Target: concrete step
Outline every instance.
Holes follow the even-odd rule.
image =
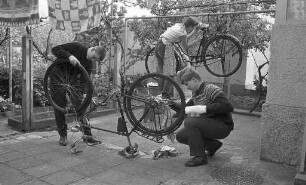
[[[47,128],[56,126],[55,125],[55,121],[54,112],[49,110],[50,111],[41,112],[37,112],[33,114],[33,121],[30,126],[26,128],[24,124],[23,122],[22,124],[22,115],[18,115],[13,117],[8,118],[8,126],[10,126],[13,130],[22,131],[32,131]],[[117,112],[117,110],[115,109],[111,109],[107,108],[109,109],[104,109],[95,111],[90,114],[89,118],[101,116]],[[67,114],[66,117],[66,123],[68,123],[73,122],[76,118],[75,114]]]

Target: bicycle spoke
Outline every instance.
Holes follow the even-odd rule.
[[[92,96],[93,88],[91,81],[84,67],[80,66],[74,67],[70,64],[68,60],[56,60],[47,70],[44,79],[44,90],[48,99],[49,103],[56,109],[66,114],[73,106],[74,112],[82,109],[86,109],[90,102]],[[82,81],[80,78],[82,75]]]

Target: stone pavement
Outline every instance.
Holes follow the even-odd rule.
[[[64,184],[83,185],[122,185],[120,184],[137,185],[220,185],[224,184],[235,185],[286,185],[293,184],[294,177],[298,169],[292,167],[260,160],[260,150],[261,118],[257,116],[251,116],[243,114],[233,114],[235,124],[235,128],[229,137],[223,140],[224,145],[213,158],[209,158],[208,165],[190,168],[184,166],[185,162],[190,159],[188,147],[177,143],[172,144],[168,139],[159,144],[141,137],[134,133],[131,136],[131,141],[138,144],[140,153],[138,157],[130,159],[118,155],[118,151],[127,146],[127,140],[125,137],[110,133],[97,130],[93,130],[94,135],[102,140],[102,144],[92,147],[86,145],[82,142],[78,142],[79,150],[84,151],[77,154],[71,154],[69,146],[65,147],[58,145],[58,135],[56,131],[52,130],[37,131],[28,133],[23,133],[12,131],[2,123],[0,135],[0,185],[26,184],[31,185],[41,185],[50,184],[59,185]],[[91,119],[91,124],[103,128],[116,130],[118,113]],[[179,156],[168,158],[161,158],[157,160],[152,160],[152,151],[159,149],[162,145],[171,146],[180,152]],[[69,144],[80,136],[80,133],[76,133],[70,132],[68,136]],[[74,125],[71,122],[69,126]]]

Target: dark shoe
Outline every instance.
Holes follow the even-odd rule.
[[[217,140],[216,141],[212,146],[210,150],[207,150],[206,154],[208,155],[206,156],[213,157],[215,155],[216,151],[222,147],[223,143]]]
[[[65,136],[60,136],[59,143],[61,146],[66,146],[68,143],[67,137]]]
[[[187,167],[193,167],[207,164],[207,158],[205,155],[204,157],[200,156],[195,156],[197,157],[194,157],[186,162],[185,165]]]
[[[90,145],[94,145],[101,144],[101,141],[97,140],[95,137],[88,135],[84,135],[83,137],[83,141],[89,144]]]

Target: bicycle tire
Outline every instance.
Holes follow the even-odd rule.
[[[146,135],[153,136],[163,136],[174,132],[182,124],[185,114],[184,112],[185,108],[185,98],[184,94],[182,90],[176,82],[171,78],[165,75],[156,73],[151,73],[143,76],[137,79],[131,86],[124,96],[124,106],[126,114],[128,119],[135,129],[141,132]],[[146,84],[157,82],[160,78],[169,81],[173,87],[172,94],[171,98],[167,99],[168,103],[162,102],[158,102],[157,95],[161,93],[155,88],[151,88]],[[180,110],[178,110],[176,119],[172,118],[176,112],[170,107],[174,107],[174,101],[176,104],[180,104]],[[168,121],[166,123],[162,122],[166,120]],[[148,121],[148,117],[150,117],[149,123]],[[167,117],[166,119],[165,114]]]
[[[157,69],[158,62],[155,56],[155,47],[153,47],[153,48],[149,50],[150,51],[146,54],[145,61],[145,66],[147,73],[155,73],[157,72],[156,68]],[[175,54],[176,66],[176,71],[177,73],[180,69],[181,71],[181,66],[182,66],[180,61],[179,60],[180,57],[179,57],[177,52],[173,53]]]
[[[85,111],[89,105],[92,99],[93,93],[93,85],[91,80],[87,72],[83,66],[79,65],[73,67],[67,59],[58,59],[52,63],[48,68],[44,76],[44,83],[43,85],[44,91],[49,103],[56,109],[61,112],[65,113],[65,114],[70,112],[71,108],[69,105],[72,105],[76,112]],[[66,105],[60,106],[54,99],[57,93],[61,93],[58,95],[65,95],[69,94]],[[78,105],[74,105],[74,102],[70,100],[75,98],[79,98],[78,101]],[[80,81],[81,77],[83,79]]]
[[[242,63],[243,54],[242,51],[242,47],[238,39],[235,37],[231,35],[226,34],[224,35],[218,35],[214,36],[208,40],[208,41],[204,46],[201,52],[201,61],[205,63],[204,64],[205,68],[212,74],[215,76],[220,77],[227,77],[233,75],[240,67]],[[235,62],[233,66],[229,64],[227,65],[227,69],[225,69],[226,58],[227,60],[231,62],[232,61],[225,57],[227,57],[229,52],[233,53],[231,57],[232,60],[235,56],[235,60],[232,62]],[[226,52],[222,51],[225,46],[224,47],[224,42],[230,46],[230,49],[226,50]],[[216,61],[220,58],[220,62]],[[223,44],[218,44],[222,42]],[[210,63],[208,62],[213,61]],[[216,51],[219,50],[221,51]]]

